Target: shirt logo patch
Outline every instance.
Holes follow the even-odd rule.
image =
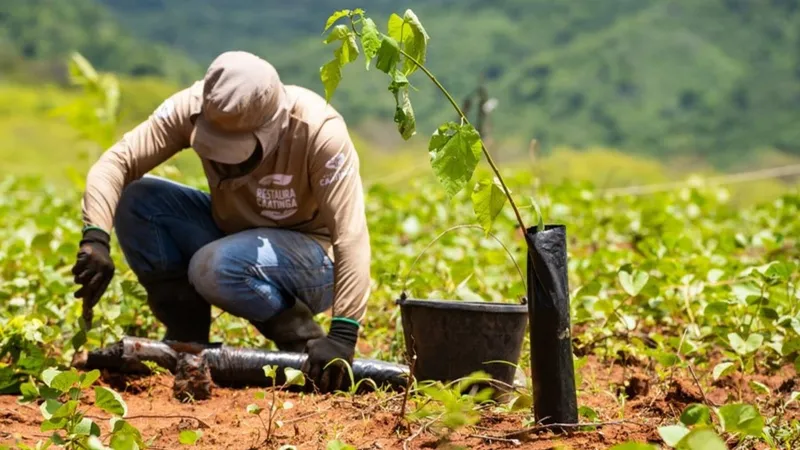
[[[256,200],[259,207],[262,208],[261,215],[272,220],[282,220],[290,217],[298,212],[296,193],[294,189],[290,187],[285,187],[290,184],[293,178],[292,174],[271,174],[264,177],[259,180],[259,185],[268,187],[262,187],[256,189]],[[269,187],[270,186],[278,186],[275,188]]]
[[[319,183],[321,187],[325,187],[337,182],[338,181],[343,179],[350,175],[353,171],[353,166],[348,166],[348,167],[331,175],[326,175],[321,179]]]
[[[343,165],[345,161],[345,156],[341,153],[339,153],[326,162],[325,167],[329,169],[335,170],[339,168]]]

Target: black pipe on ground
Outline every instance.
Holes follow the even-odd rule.
[[[548,225],[540,232],[535,226],[528,229],[526,235],[528,246],[527,266],[532,377],[535,420],[542,424],[578,424],[578,416],[571,333],[566,241],[566,227],[562,225]]]
[[[219,386],[230,387],[273,387],[273,380],[266,376],[263,367],[269,365],[278,367],[275,385],[284,384],[284,368],[300,369],[308,355],[300,353],[278,352],[256,349],[233,348],[219,345],[201,346],[190,344],[171,343],[134,337],[124,337],[119,343],[91,352],[73,362],[74,366],[83,370],[97,369],[120,373],[145,375],[152,372],[143,362],[150,361],[176,375],[176,383],[204,385],[198,390],[210,389],[210,381]],[[406,366],[383,361],[357,358],[352,364],[353,381],[359,385],[359,392],[380,389],[400,390],[406,387],[409,370]],[[347,376],[345,389],[350,388],[350,380]],[[310,389],[308,383],[305,388]]]

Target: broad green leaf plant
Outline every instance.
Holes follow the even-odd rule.
[[[47,448],[52,444],[66,449],[117,450],[143,449],[148,447],[138,429],[125,420],[129,409],[119,393],[106,387],[93,385],[100,377],[100,372],[96,370],[80,373],[73,368],[67,371],[50,367],[44,370],[41,375],[42,386],[28,381],[22,385],[20,402],[25,403],[41,402],[40,409],[43,419],[40,428],[42,432],[51,434],[47,440],[38,442],[35,448]],[[86,411],[80,409],[86,390],[93,387],[94,393],[94,406],[111,415],[109,422],[109,432],[104,435],[96,422],[86,415]],[[23,444],[19,444],[21,449],[30,448]]]
[[[375,68],[389,76],[388,88],[396,103],[394,119],[399,133],[406,141],[416,134],[416,121],[410,97],[411,84],[409,77],[418,71],[423,72],[446,97],[460,118],[460,123],[450,121],[440,125],[432,134],[428,147],[431,166],[436,176],[450,198],[471,186],[471,198],[474,212],[481,226],[488,233],[507,200],[513,209],[521,230],[527,230],[518,208],[499,170],[479,134],[450,94],[425,65],[430,37],[414,12],[408,8],[402,17],[393,13],[388,20],[385,34],[379,30],[374,20],[366,16],[363,9],[344,9],[331,14],[322,33],[329,32],[324,42],[328,44],[336,44],[333,57],[320,68],[320,78],[324,87],[326,101],[330,101],[342,78],[342,68],[358,59],[359,55],[364,54],[366,71],[370,69],[371,61],[375,59]],[[472,184],[473,176],[483,154],[494,174],[493,178],[481,179]],[[540,216],[537,227],[541,231],[544,227]],[[343,19],[347,19],[347,24],[336,24]]]

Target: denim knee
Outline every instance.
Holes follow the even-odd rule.
[[[190,260],[188,274],[190,282],[201,296],[209,303],[233,315],[255,321],[265,321],[286,307],[282,294],[279,289],[268,280],[258,277],[249,263],[238,255],[235,247],[226,246],[224,241],[215,241],[206,245],[196,252]]]
[[[223,266],[221,262],[224,258],[221,253],[217,251],[217,246],[212,242],[198,250],[192,257],[189,263],[188,272],[189,281],[194,287],[200,295],[213,304],[216,303],[215,299],[219,298],[221,293],[219,287],[219,282],[222,275]]]

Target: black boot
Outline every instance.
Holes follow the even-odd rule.
[[[147,301],[150,308],[157,319],[164,324],[166,328],[165,341],[190,342],[208,345],[211,321],[211,305],[203,299],[189,282],[186,271],[153,273],[138,278],[147,293]]]
[[[325,334],[321,326],[314,321],[312,312],[305,303],[296,300],[292,307],[263,322],[250,321],[252,325],[268,339],[274,342],[280,351],[302,353],[305,349],[306,343],[310,340],[323,337]]]

